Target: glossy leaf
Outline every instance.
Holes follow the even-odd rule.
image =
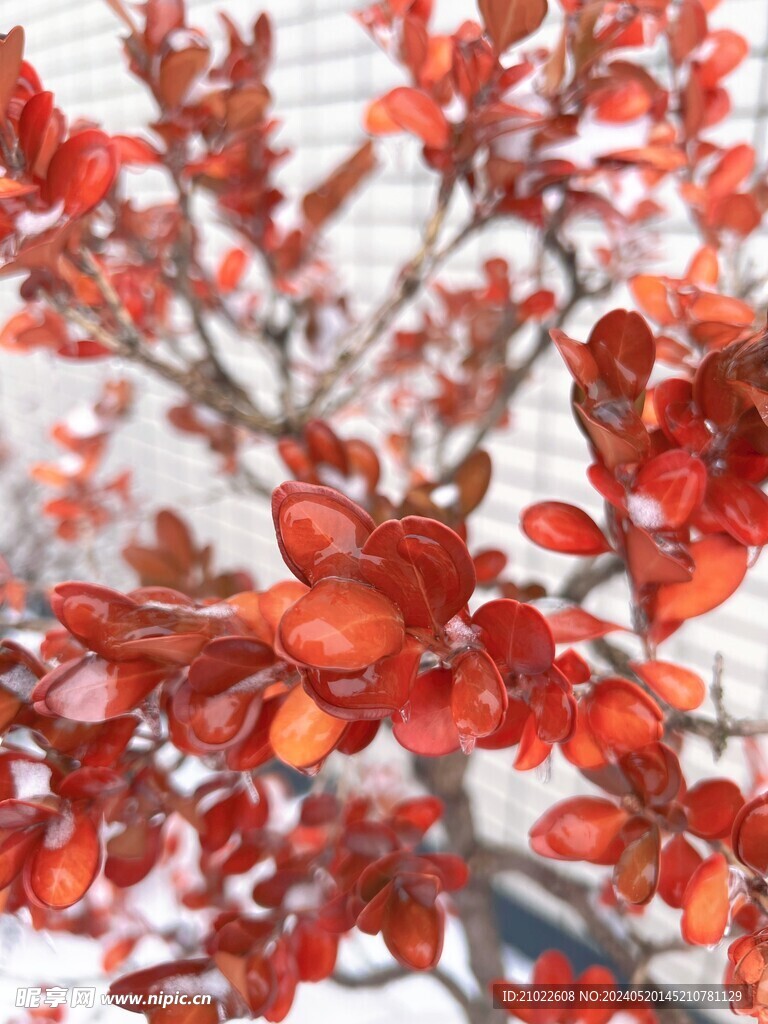
[[[70,137],[53,155],[47,173],[47,199],[52,206],[61,201],[65,212],[71,217],[79,217],[88,212],[105,198],[113,183],[119,166],[115,150],[107,136],[97,129],[85,129]]]
[[[324,712],[301,687],[295,687],[281,706],[271,724],[269,737],[276,756],[294,768],[305,769],[320,763],[338,744],[347,726],[345,722]]]
[[[521,522],[522,528],[527,537],[541,547],[564,554],[595,556],[611,550],[611,546],[598,526],[587,513],[576,507],[562,502],[548,501],[529,506],[522,515]]]
[[[763,491],[748,481],[731,476],[732,477],[715,477],[710,480],[707,492],[707,506],[722,528],[741,544],[752,547],[760,547],[768,543],[768,498]]]
[[[734,852],[742,862],[762,875],[768,874],[768,794],[762,794],[745,804],[737,815],[733,825],[732,838]]]
[[[574,643],[586,640],[597,639],[613,632],[627,629],[615,623],[598,618],[585,610],[577,606],[571,606],[548,615],[546,619],[556,644]]]
[[[644,390],[655,361],[655,346],[652,334],[645,321],[639,314],[622,310],[614,310],[598,321],[591,333],[587,343],[598,369],[600,376],[614,395],[622,395],[634,400]]]
[[[614,869],[613,876],[613,885],[618,896],[633,905],[643,905],[649,902],[657,890],[659,879],[660,836],[657,828],[652,827],[630,842],[623,851]]]
[[[25,867],[24,880],[28,893],[43,905],[59,909],[71,906],[80,900],[90,887],[96,875],[100,860],[100,844],[94,824],[87,815],[78,815],[68,812],[62,817],[56,819],[46,827],[42,840]]]
[[[696,870],[688,883],[683,899],[683,912],[681,922],[681,929],[684,940],[692,945],[713,946],[722,939],[728,924],[730,908],[728,883],[729,871],[727,860],[723,854],[717,852],[703,862]]]
[[[433,630],[443,625],[465,606],[475,587],[475,572],[472,560],[463,541],[453,530],[436,521],[417,516],[408,516],[401,520],[390,520],[380,525],[366,542],[362,552],[361,569],[364,578],[398,606],[407,625]]]
[[[627,503],[629,514],[636,525],[648,530],[676,529],[686,523],[704,498],[707,480],[706,468],[702,462],[682,450],[672,450],[661,454],[644,463],[637,476]]]
[[[109,662],[93,654],[88,654],[79,659],[66,662],[43,677],[33,691],[33,700],[41,704],[44,712],[83,722],[101,722],[118,717],[132,710],[157,686],[167,678],[168,672],[166,668],[148,660]]]
[[[423,756],[440,756],[457,751],[460,746],[460,737],[451,711],[451,700],[453,681],[451,672],[444,669],[435,669],[418,676],[412,688],[409,702],[401,712],[400,719],[394,721],[393,732],[398,742],[407,750]]]
[[[736,818],[744,803],[744,799],[740,790],[736,783],[728,779],[705,779],[688,790],[683,799],[683,804],[687,812],[688,830],[694,834],[708,840],[720,839],[730,835]]]
[[[272,500],[272,513],[279,546],[287,566],[303,583],[312,584],[331,576],[360,580],[359,559],[364,544],[374,529],[373,520],[362,508],[332,489],[313,485],[288,482],[275,489]]]
[[[608,800],[596,797],[574,797],[555,804],[533,826],[530,833],[530,843],[535,852],[546,857],[563,860],[583,860],[599,862],[613,844],[627,820],[627,813]]]
[[[349,580],[324,579],[284,613],[279,626],[280,640],[287,654],[298,663],[323,670],[342,672],[360,671],[382,658],[395,654],[401,649],[405,638],[402,614],[386,596],[373,588]]]
[[[191,663],[188,676],[189,685],[195,690],[201,693],[212,694],[221,692],[274,664],[274,655],[270,647],[259,641],[244,637],[221,637],[212,641],[205,646],[199,656]]]
[[[485,603],[473,616],[473,623],[481,628],[488,651],[496,659],[504,663],[514,672],[533,674],[546,672],[553,662],[555,650],[550,626],[540,612],[529,605],[510,599],[501,599]]]
[[[657,601],[656,616],[661,622],[682,621],[708,612],[720,605],[732,595],[741,583],[746,573],[748,553],[745,547],[725,535],[718,534],[706,537],[689,545],[695,568],[690,582],[669,584],[660,588]]]
[[[659,895],[670,906],[676,909],[682,909],[685,891],[691,877],[702,862],[703,858],[682,834],[676,834],[666,843],[661,852],[659,886]]]
[[[387,903],[382,922],[382,935],[389,951],[398,962],[411,970],[430,970],[439,962],[442,951],[444,927],[444,913],[441,907],[433,902],[429,904],[424,882],[417,878],[412,881],[404,877],[392,884],[396,887]]]
[[[632,669],[662,700],[681,711],[691,711],[699,707],[706,696],[706,685],[698,674],[690,670],[669,662],[654,660],[642,663],[632,662]]]
[[[0,42],[0,116],[4,117],[16,86],[22,64],[25,39],[23,29],[19,26],[14,26]]]
[[[661,738],[663,731],[663,713],[655,701],[636,685],[624,679],[610,678],[597,684],[587,700],[587,721],[594,737],[608,749],[620,754],[639,749]]]
[[[453,686],[451,696],[451,711],[460,736],[474,739],[490,735],[500,726],[507,707],[507,691],[503,681],[491,658],[484,651],[468,651],[458,657],[453,665]]]
[[[421,644],[407,635],[402,650],[392,656],[383,658],[353,676],[311,670],[306,673],[305,684],[319,705],[333,715],[354,721],[362,719],[375,719],[389,716],[407,705],[423,651]]]

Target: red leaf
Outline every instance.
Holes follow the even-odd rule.
[[[274,634],[277,632],[281,618],[289,608],[308,592],[307,586],[295,580],[287,580],[276,584],[258,596],[258,610]],[[253,629],[253,622],[248,623]],[[240,600],[245,595],[239,595]],[[237,599],[233,599],[235,602],[237,607]]]
[[[175,693],[172,707],[174,714],[180,723],[187,726],[204,749],[196,751],[204,754],[210,750],[227,748],[250,732],[256,724],[262,704],[261,694],[236,687],[226,691],[209,695],[192,691],[188,684],[184,684]]]
[[[195,44],[179,50],[170,49],[162,57],[159,70],[158,93],[163,104],[172,109],[184,101],[196,79],[202,75],[208,65],[210,54],[207,45],[201,45],[196,39]]]
[[[372,134],[380,134],[393,131],[392,125],[419,137],[429,148],[442,149],[449,144],[451,133],[451,128],[441,108],[428,94],[415,88],[401,87],[392,90],[369,107],[365,117],[365,129]]]
[[[272,499],[272,513],[279,546],[285,563],[300,581],[312,584],[330,575],[361,580],[359,565],[360,554],[375,525],[368,513],[338,492],[326,487],[287,481],[274,491]]]
[[[676,12],[677,16],[668,29],[670,53],[675,64],[679,65],[703,42],[707,35],[707,22],[706,13],[699,0],[683,0]]]
[[[105,877],[118,887],[126,888],[136,884],[146,877],[154,867],[162,851],[162,825],[142,820],[134,824],[130,824],[120,833],[111,837],[107,843],[107,856],[104,869]]]
[[[383,658],[356,675],[345,675],[310,670],[306,672],[305,683],[321,707],[338,717],[354,721],[387,717],[406,706],[419,665],[423,649],[422,645],[407,635],[402,650],[389,657]]]
[[[716,853],[703,862],[695,871],[686,888],[683,900],[683,912],[681,922],[682,937],[687,943],[695,945],[712,946],[721,940],[727,928],[730,908],[729,899],[729,870],[727,860],[723,854]]]
[[[455,724],[451,710],[452,674],[449,670],[436,669],[417,677],[412,689],[409,704],[405,709],[405,716],[394,723],[393,732],[396,739],[405,749],[423,756],[440,756],[457,751],[460,746],[459,734]]]
[[[128,135],[117,135],[112,137],[112,141],[116,148],[121,166],[132,166],[143,167],[161,164],[161,157],[158,151],[147,141],[138,136]]]
[[[417,516],[408,516],[401,520],[390,520],[380,525],[370,536],[363,547],[360,568],[364,578],[401,608],[405,622],[410,626],[432,629],[442,626],[464,607],[474,591],[475,583],[474,565],[465,544],[453,530],[437,521]]]
[[[692,787],[685,795],[682,801],[687,813],[688,831],[707,840],[720,839],[730,835],[736,818],[744,803],[744,798],[738,786],[733,781],[726,779],[706,779]]]
[[[681,711],[689,711],[699,707],[706,694],[706,686],[700,676],[692,671],[668,662],[655,660],[642,663],[631,663],[631,668],[662,700]]]
[[[630,289],[635,300],[645,313],[662,326],[672,325],[677,318],[670,305],[667,286],[661,278],[649,275],[638,275],[630,280]]]
[[[565,554],[595,556],[611,550],[611,546],[598,526],[586,512],[574,506],[562,502],[548,501],[529,506],[524,512],[521,521],[522,528],[529,539],[543,548]]]
[[[35,803],[29,800],[8,799],[0,801],[0,831],[21,829],[48,821],[52,817],[58,815],[55,807],[41,803]]]
[[[499,577],[506,567],[508,559],[502,551],[494,549],[488,549],[476,553],[473,558],[477,583],[491,583]]]
[[[538,610],[529,605],[510,599],[500,599],[486,603],[473,616],[472,622],[483,630],[485,645],[491,655],[508,666],[514,672],[533,675],[547,672],[554,660],[555,648],[551,630],[547,621]]]
[[[494,663],[484,651],[468,651],[457,657],[453,667],[453,687],[451,697],[451,710],[459,735],[464,738],[474,739],[490,735],[499,727],[506,711],[508,701],[506,687]]]
[[[275,658],[272,649],[262,642],[247,637],[233,636],[214,639],[205,646],[200,654],[189,667],[188,681],[191,688],[201,693],[209,694],[220,693],[243,680],[274,664]]]
[[[732,475],[727,477],[715,477],[710,479],[706,497],[706,505],[723,530],[730,534],[735,540],[744,545],[754,547],[761,547],[768,543],[768,496],[756,486],[748,481]]]
[[[547,14],[548,6],[547,0],[478,0],[478,5],[488,35],[492,41],[497,54],[503,54],[512,44],[529,35],[539,27]]]
[[[593,355],[587,345],[576,341],[559,329],[551,329],[550,334],[552,339],[564,360],[571,374],[584,391],[589,391],[590,387],[599,378],[599,370]]]
[[[308,694],[300,687],[295,687],[278,710],[270,728],[269,738],[276,756],[285,763],[299,769],[306,769],[320,763],[337,745],[347,727],[347,722],[330,715],[319,708]]]
[[[115,179],[119,166],[115,148],[108,137],[98,129],[85,129],[70,138],[57,149],[52,158],[48,170],[46,184],[46,197],[49,204],[63,203],[64,212],[73,218],[81,217],[100,203],[108,193]]]
[[[708,198],[727,196],[734,192],[753,171],[755,164],[755,152],[753,147],[747,144],[740,144],[727,151],[721,158],[709,176],[706,185],[707,194]]]
[[[179,603],[178,594],[173,601],[173,592],[163,591],[164,601],[150,600],[142,604],[128,596],[98,585],[76,582],[69,582],[55,586],[51,599],[54,612],[63,624],[86,647],[110,660],[121,661],[146,657],[172,664],[186,665],[198,654],[208,640],[227,632],[237,632],[242,629],[233,606],[224,602],[199,608]]]
[[[219,289],[223,294],[228,294],[235,290],[242,278],[248,264],[249,259],[247,254],[242,248],[233,248],[226,253],[219,267],[216,278]]]
[[[708,89],[713,89],[717,87],[721,79],[731,73],[748,55],[749,47],[744,37],[728,29],[722,29],[710,33],[708,39],[709,43],[712,47],[711,53],[701,64],[698,70],[699,79],[703,88]]]
[[[613,871],[613,885],[617,895],[632,905],[643,905],[649,902],[655,893],[659,882],[660,835],[656,826],[650,828],[628,844],[622,853]]]
[[[594,113],[597,120],[613,124],[621,124],[638,119],[648,113],[653,104],[653,99],[642,83],[636,80],[625,80],[609,86],[606,91],[601,90],[595,95],[596,103]]]
[[[611,632],[627,629],[626,627],[598,618],[578,606],[572,606],[553,613],[547,616],[546,620],[550,628],[556,644],[572,643],[600,638]]]
[[[706,468],[702,462],[681,449],[675,449],[655,456],[643,464],[636,478],[632,491],[627,500],[627,508],[634,524],[647,530],[675,529],[685,524],[703,499],[707,481]]]
[[[404,643],[404,628],[401,614],[388,598],[372,588],[350,580],[323,579],[285,613],[280,621],[279,634],[284,650],[297,663],[324,670],[350,673],[361,670],[381,658],[397,653]]]
[[[122,715],[133,709],[157,686],[167,678],[168,668],[147,660],[109,662],[94,654],[88,654],[78,659],[66,662],[51,671],[39,681],[32,695],[35,702],[41,704],[43,712],[82,722],[102,722]]]
[[[694,572],[690,582],[668,584],[659,589],[656,611],[657,620],[664,622],[679,622],[708,612],[720,605],[737,590],[747,571],[748,549],[725,535],[715,534],[690,544],[690,552],[695,564]]]
[[[376,167],[376,162],[372,143],[368,141],[338,167],[319,185],[303,198],[302,209],[304,216],[311,228],[315,230],[327,221],[342,205],[347,198]]]
[[[30,896],[45,906],[61,909],[71,906],[82,898],[90,887],[98,870],[100,858],[100,845],[95,826],[87,815],[68,813],[47,826],[41,843],[25,866],[24,879],[25,887]]]
[[[691,877],[702,862],[702,857],[680,833],[670,839],[662,850],[660,863],[659,894],[668,905],[676,909],[682,909],[685,890]]]
[[[587,722],[594,736],[607,749],[619,754],[637,750],[660,739],[663,733],[663,712],[651,697],[630,681],[616,678],[603,680],[595,686],[592,692],[586,699]]]
[[[6,889],[18,875],[29,859],[30,853],[39,842],[41,837],[37,829],[12,833],[3,838],[0,842],[0,889]]]
[[[633,400],[641,394],[646,385],[655,361],[655,345],[652,333],[645,321],[639,314],[619,309],[611,312],[600,319],[591,332],[587,344],[598,368],[599,373],[614,395],[623,395]]]
[[[608,800],[595,797],[574,797],[555,804],[535,823],[530,832],[530,843],[533,850],[542,856],[562,860],[583,860],[600,862],[612,846],[628,818],[628,813]]]
[[[398,878],[393,883],[393,891],[386,903],[381,930],[386,946],[394,958],[405,967],[412,970],[429,970],[435,967],[442,953],[444,928],[444,911],[440,905],[425,900],[423,880],[417,875],[410,887],[407,878]],[[414,888],[413,895],[408,889]]]
[[[743,806],[735,819],[732,831],[733,849],[742,862],[762,875],[768,874],[768,794],[762,794]]]
[[[15,91],[22,65],[25,38],[23,28],[16,26],[11,29],[4,39],[0,40],[0,118],[4,119],[11,99]]]

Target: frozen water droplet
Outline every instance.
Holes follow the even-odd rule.
[[[551,780],[551,776],[552,760],[550,755],[536,768],[536,773],[539,780],[543,783],[549,783]]]
[[[476,738],[474,735],[466,733],[459,733],[459,740],[462,752],[466,755],[472,754],[476,744]]]
[[[406,701],[404,705],[399,709],[399,713],[401,720],[403,724],[407,724],[410,718],[411,712],[411,701]]]
[[[243,777],[246,791],[252,803],[256,805],[261,804],[261,797],[257,788],[255,782],[250,772],[245,772]]]

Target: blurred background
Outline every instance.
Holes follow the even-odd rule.
[[[265,0],[276,29],[276,65],[269,79],[282,125],[279,141],[296,151],[281,172],[286,191],[302,194],[362,141],[361,116],[367,100],[400,83],[399,75],[350,16],[351,0]],[[134,525],[147,540],[150,513],[165,505],[181,509],[201,539],[214,542],[220,567],[245,567],[263,587],[286,575],[276,547],[266,502],[257,496],[236,493],[217,470],[216,459],[201,442],[175,432],[164,415],[175,397],[168,389],[127,366],[122,369],[137,385],[138,401],[130,421],[118,431],[108,462],[114,472],[130,469],[139,504]],[[42,497],[26,479],[28,463],[55,455],[49,427],[80,402],[96,401],[103,365],[57,361],[40,352],[23,358],[0,352],[0,440],[6,457],[0,476],[0,547],[20,575],[37,559],[49,577],[80,576],[117,586],[131,579],[118,554],[127,532],[110,532],[89,552],[40,545],[32,528]],[[570,559],[540,551],[518,531],[519,512],[530,502],[552,497],[579,504],[600,519],[600,506],[583,473],[589,461],[585,443],[571,421],[568,377],[554,351],[540,363],[516,402],[509,427],[490,441],[495,470],[493,485],[472,526],[472,545],[504,548],[516,579],[560,580],[573,567]],[[152,117],[151,105],[138,83],[126,73],[117,22],[104,0],[2,0],[0,31],[22,23],[27,33],[27,55],[65,113],[101,122],[110,133],[139,131]],[[399,266],[414,250],[432,199],[433,181],[420,164],[418,145],[401,138],[378,142],[382,166],[372,183],[355,198],[329,234],[329,246],[361,312],[385,293]],[[751,572],[738,595],[714,613],[690,623],[666,646],[667,655],[709,677],[715,651],[724,655],[726,705],[735,716],[768,714],[768,561]],[[473,756],[471,775],[481,831],[496,841],[525,845],[528,827],[548,804],[584,786],[561,758],[543,772],[513,773],[510,752],[480,753]],[[753,144],[764,165],[768,122],[768,9],[765,0],[723,0],[711,16],[711,25],[733,27],[750,38],[752,54],[728,81],[735,107],[719,136]],[[412,1016],[418,992],[425,996],[418,1020],[453,1021],[445,996],[420,979],[371,994],[305,987],[289,1021],[348,1020],[363,1024]],[[548,928],[571,930],[568,909],[509,881],[506,903],[499,904],[506,936],[526,960],[553,940]],[[484,259],[501,255],[521,279],[530,272],[535,247],[525,230],[508,222],[471,242],[440,276],[462,286],[479,283]],[[672,214],[657,252],[659,272],[681,275],[697,241],[687,224]],[[189,23],[216,32],[216,11],[223,7],[243,25],[252,23],[260,7],[250,0],[189,0]],[[10,935],[3,974],[14,982],[39,972],[46,945]],[[714,980],[707,959],[669,956],[658,974],[669,981]],[[590,598],[589,610],[628,624],[624,585],[618,579]],[[450,29],[477,14],[472,0],[436,0],[437,25]],[[250,456],[261,478],[277,484],[285,474],[267,448]],[[691,780],[712,767],[710,747],[691,738],[689,761]],[[5,321],[18,306],[14,282],[0,283],[0,321]],[[370,424],[360,419],[336,424],[340,433],[378,441]],[[601,310],[583,308],[568,333],[582,337]],[[646,923],[656,938],[677,927],[660,909]],[[257,357],[245,354],[241,374],[256,390],[260,371]],[[741,777],[743,758],[737,748],[724,757],[722,773]],[[451,932],[448,951],[460,971],[460,939]],[[364,756],[385,761],[392,752],[378,744]],[[597,146],[613,149],[617,138],[607,127]],[[61,961],[51,952],[48,974],[61,970]],[[613,306],[629,302],[626,291],[610,299]],[[211,264],[216,261],[216,238],[211,238]],[[117,1010],[98,1019],[124,1019]],[[557,0],[552,0],[552,15],[561,16]]]

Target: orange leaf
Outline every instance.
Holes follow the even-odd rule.
[[[655,660],[642,663],[631,663],[632,670],[664,701],[679,710],[689,711],[699,707],[706,694],[706,685],[698,674],[690,670],[668,662]]]
[[[285,763],[299,769],[306,769],[321,762],[336,746],[347,727],[348,722],[331,716],[319,708],[308,694],[300,687],[296,687],[289,695],[276,714],[270,728],[270,741],[277,757]]]
[[[723,534],[714,534],[704,538],[690,545],[690,553],[694,561],[694,571],[690,582],[669,584],[660,587],[657,600],[656,616],[659,621],[678,622],[706,613],[717,607],[730,597],[740,585],[746,573],[748,556],[747,548]]]
[[[727,927],[730,909],[729,900],[729,869],[725,856],[718,852],[706,860],[698,867],[691,878],[685,891],[681,929],[684,940],[693,945],[713,946],[721,940]]]
[[[399,87],[391,91],[369,107],[365,119],[365,129],[373,134],[390,133],[397,128],[418,136],[429,147],[439,149],[446,148],[450,139],[451,128],[441,108],[429,95],[415,88]]]

